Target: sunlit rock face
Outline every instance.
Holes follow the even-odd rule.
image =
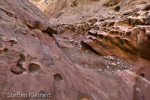
[[[53,23],[58,24],[63,24],[84,22],[88,20],[92,17],[98,17],[99,19],[105,17],[103,18],[111,17],[115,16],[116,18],[120,15],[122,15],[122,13],[127,11],[128,12],[132,10],[135,10],[135,8],[140,8],[149,2],[149,0],[125,0],[127,1],[121,0],[42,0],[35,5],[42,10],[48,17],[49,18],[50,18]]]
[[[124,18],[115,16],[112,20],[99,17],[86,17],[84,22],[75,24],[79,17],[80,19],[82,14],[70,13],[70,18],[74,17],[75,19],[70,25],[71,19],[67,21],[64,16],[67,16],[71,10],[66,10],[70,8],[73,10],[78,6],[82,8],[82,4],[94,7],[96,3],[100,4],[100,1],[96,0],[86,1],[77,1],[77,4],[72,1],[57,1],[58,4],[67,4],[67,6],[61,8],[54,6],[49,13],[47,18],[45,14],[27,0],[1,0],[0,3],[0,100],[72,100],[150,100],[149,63],[148,59],[149,55],[140,48],[146,48],[143,50],[149,50],[147,46],[149,37],[146,35],[148,31],[149,18],[147,14],[142,16],[146,16],[146,21],[140,20],[133,22],[123,21],[129,19],[130,16],[133,21],[133,16],[125,14]],[[117,33],[118,29],[123,30],[126,24],[126,29],[131,28],[131,34],[127,33],[127,39],[130,39],[129,42],[121,37]],[[51,97],[44,98],[44,97],[39,98],[32,95],[31,92],[35,94],[51,94]],[[55,11],[59,11],[64,10],[65,7],[66,14],[57,17]],[[116,4],[122,4],[121,1],[114,1],[112,5],[104,5],[104,7],[108,7],[108,9]],[[149,8],[149,4],[144,8],[138,11],[148,12]],[[116,7],[115,12],[120,12],[122,8]],[[16,93],[27,94],[27,96],[22,97]],[[117,41],[116,38],[121,41],[111,43],[110,41]],[[115,25],[119,27],[114,30]],[[132,51],[136,56],[131,55]],[[103,16],[108,17],[107,15],[102,14]],[[108,27],[111,30],[106,31]],[[52,0],[44,2],[52,2]],[[62,19],[62,23],[58,21]],[[131,23],[135,23],[133,27]],[[136,58],[132,60],[133,57],[138,57]],[[134,62],[139,61],[139,64]],[[10,96],[10,93],[15,94]],[[79,8],[75,11],[78,12]],[[56,3],[55,0],[52,3]],[[142,25],[142,28],[138,25]],[[120,28],[121,24],[123,28]],[[119,46],[117,48],[117,42]],[[120,46],[119,43],[123,43]],[[44,1],[41,0],[39,3]],[[104,25],[102,28],[101,24]],[[132,49],[136,51],[135,53]]]

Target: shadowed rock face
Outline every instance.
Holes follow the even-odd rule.
[[[149,69],[149,62],[143,59],[138,66],[145,64],[144,68],[136,69],[139,75],[138,75],[129,70],[122,69],[123,66],[127,66],[127,69],[131,67],[131,66],[118,58],[113,57],[109,56],[104,58],[99,56],[95,57],[98,54],[93,53],[93,51],[99,54],[96,50],[92,43],[98,41],[96,31],[89,30],[90,26],[86,23],[82,23],[86,29],[82,27],[79,29],[83,29],[84,29],[83,34],[78,34],[78,33],[74,26],[70,25],[63,28],[65,26],[59,27],[55,27],[51,24],[46,16],[37,8],[27,0],[1,0],[0,3],[0,94],[4,93],[8,93],[17,94],[17,92],[21,92],[23,94],[28,94],[28,97],[20,98],[19,96],[10,98],[7,97],[10,96],[6,94],[6,97],[1,97],[4,95],[0,95],[0,100],[8,100],[6,99],[15,100],[149,100],[150,98],[150,85],[147,68]],[[77,53],[75,47],[76,46],[84,46],[81,48],[86,50],[86,53],[82,51],[83,56],[79,53],[80,57],[83,62],[78,62],[79,60],[77,56],[74,56],[75,60],[70,57],[70,54]],[[29,92],[34,92],[35,94],[44,93],[51,93],[51,98],[29,98]],[[144,33],[147,28],[138,28],[134,30],[140,32],[139,36],[144,37]],[[88,38],[90,38],[91,44],[86,42],[86,39],[82,36],[93,36]],[[107,36],[114,37],[110,35],[117,35],[116,30],[109,32],[111,33]],[[88,23],[96,24],[97,19],[91,19]],[[82,60],[87,54],[91,54],[86,57],[87,61]],[[117,70],[116,66],[120,66],[120,70],[116,71]],[[123,64],[124,65],[116,65],[115,62]],[[143,38],[138,40],[140,44]],[[137,46],[137,42],[134,43],[133,46]],[[76,52],[70,52],[71,48]],[[64,46],[68,50],[62,49]],[[145,54],[139,51],[137,51],[143,55]],[[113,69],[107,66],[109,65],[113,67]],[[83,67],[86,62],[88,65]],[[113,21],[110,25],[112,26],[114,23]],[[105,36],[101,35],[99,36],[102,38]],[[139,48],[143,46],[144,45],[140,45]],[[79,44],[82,39],[81,45]],[[148,10],[148,7],[144,9]],[[89,32],[86,35],[85,32]],[[147,39],[144,38],[146,42]],[[82,32],[81,30],[78,32]],[[60,33],[59,35],[56,33]],[[87,50],[85,49],[90,48]],[[148,80],[144,79],[147,78]]]

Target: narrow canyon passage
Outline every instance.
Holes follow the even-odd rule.
[[[142,91],[148,91],[141,88],[144,88],[138,84],[142,82],[140,82],[139,77],[149,80],[149,46],[150,42],[149,41],[149,11],[150,5],[148,0],[143,1],[137,0],[129,0],[125,1],[121,0],[80,0],[82,1],[74,0],[64,0],[60,1],[56,0],[52,1],[48,0],[46,1],[34,2],[34,4],[46,14],[49,19],[54,25],[58,27],[57,30],[58,34],[53,34],[57,42],[59,48],[63,49],[62,50],[75,65],[79,70],[95,70],[94,73],[98,73],[98,75],[102,75],[106,79],[109,77],[114,77],[116,82],[120,84],[124,88],[131,87],[125,90],[125,92],[129,89],[133,93],[131,97],[128,95],[131,100],[143,100],[145,99],[144,95]],[[113,89],[108,89],[107,93],[113,93]],[[121,82],[126,79],[126,74],[129,79],[123,83]],[[134,77],[132,85],[128,83]],[[121,80],[120,75],[125,75]],[[149,94],[145,97],[149,98]],[[80,73],[84,76],[86,74]],[[120,89],[115,91],[121,91]],[[115,93],[118,95],[120,93]],[[110,96],[111,99],[114,98]],[[101,82],[98,84],[102,84]],[[121,97],[123,100],[125,99]],[[125,84],[129,85],[127,86]]]
[[[0,100],[150,100],[150,66],[150,62],[150,39],[149,35],[150,27],[150,5],[149,0],[93,0],[17,0],[1,0],[0,3]]]

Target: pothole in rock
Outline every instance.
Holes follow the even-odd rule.
[[[36,72],[40,70],[41,70],[41,68],[38,64],[32,63],[31,63],[29,67],[29,72],[34,73],[32,72]]]
[[[7,49],[6,47],[4,50],[5,53],[8,53],[9,51],[8,47]]]
[[[78,95],[79,100],[90,100],[88,95],[84,94],[86,93],[81,93],[79,90]]]
[[[77,1],[73,1],[71,7],[76,7],[77,5]]]
[[[85,96],[83,96],[79,99],[82,100],[91,100]]]
[[[11,43],[13,44],[17,44],[18,42],[14,40],[10,40]]]
[[[63,80],[62,76],[58,73],[54,75],[54,78],[56,81]]]
[[[114,10],[114,11],[119,12],[120,10],[120,6],[116,6]]]
[[[20,54],[20,58],[19,61],[25,61],[25,55],[24,54]]]

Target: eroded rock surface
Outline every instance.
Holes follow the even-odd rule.
[[[132,22],[134,26],[129,22],[126,27],[131,27],[131,33],[128,37],[129,41],[125,39],[121,41],[122,37],[115,33],[119,33],[118,28],[115,31],[113,27],[120,23],[124,23],[124,20],[119,21],[118,19],[107,22],[105,18],[103,19],[91,18],[84,22],[75,24],[68,24],[70,21],[66,24],[67,20],[61,20],[65,23],[59,22],[56,15],[52,20],[53,24],[48,19],[40,10],[27,0],[1,0],[0,3],[0,69],[0,94],[9,92],[15,94],[19,92],[26,94],[30,92],[39,93],[51,93],[51,98],[33,98],[27,97],[23,98],[17,97],[8,98],[7,95],[4,97],[0,96],[0,100],[74,100],[150,100],[150,94],[149,69],[149,62],[147,59],[150,57],[142,51],[142,48],[146,48],[143,50],[149,50],[147,46],[140,44],[143,40],[146,45],[148,44],[148,36],[146,39],[145,31],[147,32],[148,28],[143,26],[138,28],[139,22],[142,26],[145,22],[142,20],[136,20]],[[60,0],[54,5],[61,4],[60,9],[58,6],[58,10],[54,10],[50,7],[52,11],[61,11],[62,3],[68,5],[68,2],[70,2],[72,8],[78,7],[78,3],[83,1],[67,1],[66,3]],[[122,2],[123,1],[117,0],[108,5],[108,2],[102,3],[106,7],[112,7]],[[91,0],[87,1],[85,0],[85,4],[93,3],[93,7],[99,0]],[[148,4],[141,10],[146,11],[150,10]],[[120,12],[121,6],[115,8],[115,12]],[[149,17],[146,17],[146,24],[147,26],[149,22]],[[115,41],[115,37],[120,40],[117,45]],[[98,24],[103,23],[104,28]],[[111,29],[106,29],[108,24]],[[132,56],[136,59],[131,60]],[[124,24],[121,24],[124,29]],[[121,48],[119,43],[122,43]],[[134,62],[139,61],[139,64]],[[76,20],[81,17],[80,15]],[[128,18],[124,19],[128,21]],[[135,48],[137,52],[134,52]],[[109,41],[114,41],[113,43]],[[50,19],[49,13],[48,15]],[[106,42],[104,42],[106,38]],[[126,49],[126,53],[124,53]]]
[[[46,1],[41,1],[36,4],[37,8],[38,7],[45,13],[52,23],[58,27],[57,34],[54,35],[58,45],[69,58],[76,66],[80,66],[86,69],[87,68],[93,69],[103,73],[105,75],[107,74],[116,76],[116,79],[119,80],[119,84],[125,88],[125,91],[132,91],[128,96],[130,100],[140,100],[149,99],[148,89],[143,90],[141,84],[146,84],[147,81],[149,85],[149,76],[150,56],[149,52],[150,48],[150,41],[149,36],[150,26],[150,5],[149,0],[104,0],[60,0],[62,1],[56,0],[48,0]],[[144,78],[145,82],[142,83],[140,77]],[[133,85],[129,84],[128,82],[135,84]],[[127,79],[124,77],[131,77]],[[121,100],[124,100],[123,96]],[[122,75],[122,77],[119,76]]]

